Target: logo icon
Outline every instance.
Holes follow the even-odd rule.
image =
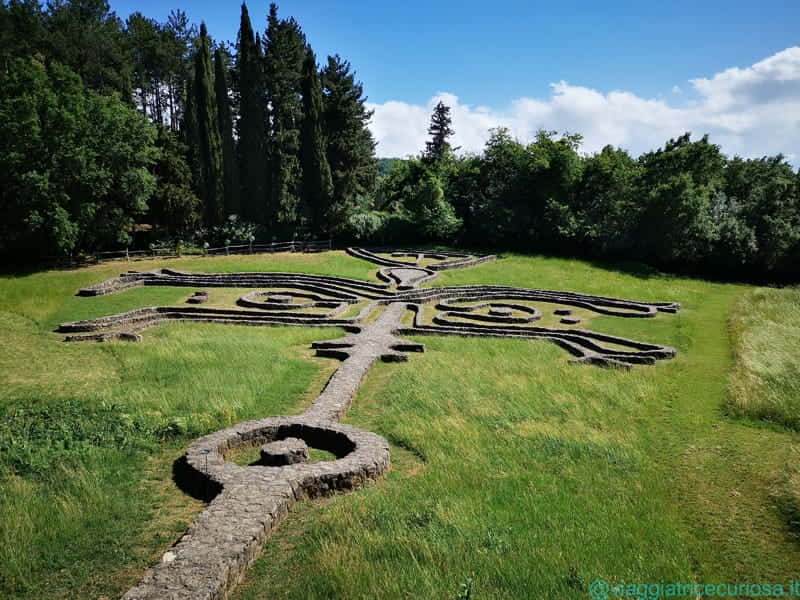
[[[610,587],[608,582],[602,579],[594,579],[589,586],[589,594],[592,600],[607,600],[609,597],[609,589]]]

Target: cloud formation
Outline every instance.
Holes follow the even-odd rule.
[[[595,152],[607,144],[623,147],[635,155],[661,146],[668,139],[689,130],[697,137],[706,133],[728,154],[752,157],[782,153],[793,163],[800,163],[800,47],[790,47],[747,68],[731,68],[707,78],[691,79],[685,87],[696,98],[688,101],[677,85],[673,90],[673,106],[665,99],[647,99],[625,91],[613,91],[605,94],[590,88],[570,84],[564,81],[551,84],[552,94],[548,99],[518,98],[503,110],[463,104],[456,95],[444,92],[436,94],[425,106],[393,101],[369,105],[374,111],[371,128],[378,143],[378,155],[384,157],[401,157],[421,152],[427,138],[427,127],[433,106],[441,100],[451,107],[455,132],[453,144],[468,152],[479,152],[484,145],[490,128],[507,127],[522,142],[530,141],[539,129],[583,134],[583,152]]]

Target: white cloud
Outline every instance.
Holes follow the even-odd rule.
[[[441,99],[452,108],[454,135],[453,144],[469,152],[479,152],[488,137],[488,129],[505,126],[520,140],[529,141],[538,129],[580,133],[584,136],[583,151],[596,152],[606,144],[624,147],[635,155],[659,147],[669,138],[690,130],[696,137],[706,133],[729,155],[755,156],[782,153],[794,161],[800,153],[800,47],[791,47],[746,68],[731,68],[707,78],[692,79],[688,83],[697,96],[697,100],[673,106],[663,99],[647,99],[625,91],[613,91],[605,94],[583,86],[572,85],[564,81],[551,84],[552,94],[547,99],[517,98],[504,110],[460,103],[458,96],[444,92],[437,93],[425,106],[394,101],[369,105],[374,111],[371,128],[378,142],[378,156],[404,156],[420,152],[427,138],[427,128],[432,107]],[[675,85],[673,92],[677,94],[682,89]]]

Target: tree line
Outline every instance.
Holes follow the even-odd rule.
[[[0,4],[0,254],[7,258],[74,255],[159,241],[200,245],[335,236],[338,241],[386,244],[447,244],[641,262],[716,277],[797,281],[800,262],[800,176],[782,155],[752,159],[725,156],[706,136],[695,140],[687,133],[640,157],[609,145],[593,155],[580,152],[581,137],[540,130],[529,144],[514,139],[506,129],[493,130],[482,152],[459,154],[451,145],[453,129],[449,108],[440,102],[432,113],[428,142],[416,157],[377,161],[363,88],[348,61],[332,55],[320,64],[299,23],[270,6],[262,29],[255,28],[244,3],[235,43],[213,40],[204,24],[196,28],[182,11],[173,11],[163,23],[134,12],[123,22],[103,0],[3,0]]]
[[[689,133],[667,141],[664,146],[635,158],[623,149],[607,146],[593,155],[580,153],[581,136],[539,131],[532,142],[524,145],[503,128],[493,130],[481,153],[457,157],[449,143],[452,134],[450,109],[441,103],[433,109],[429,142],[419,156],[393,163],[390,172],[380,180],[373,209],[352,217],[350,226],[355,237],[378,242],[443,242],[483,248],[497,248],[619,261],[634,261],[715,278],[796,281],[800,278],[800,176],[782,155],[752,159],[728,158],[706,136],[693,140]]]
[[[235,44],[212,40],[205,25],[193,26],[183,12],[174,10],[163,24],[137,12],[122,21],[104,0],[12,0],[0,2],[0,253],[7,255],[68,255],[127,246],[137,240],[238,241],[255,235],[264,240],[334,235],[361,197],[373,193],[377,175],[374,140],[367,126],[371,113],[366,109],[363,89],[347,60],[330,55],[321,67],[299,24],[292,18],[280,18],[276,4],[270,6],[263,31],[254,30],[246,4],[242,4],[240,28]]]

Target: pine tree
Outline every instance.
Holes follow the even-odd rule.
[[[328,161],[331,169],[334,190],[329,220],[334,231],[341,225],[348,212],[353,208],[359,196],[369,195],[374,189],[377,178],[377,161],[375,157],[375,142],[368,125],[373,112],[366,109],[362,84],[356,81],[349,62],[343,60],[337,55],[328,57],[328,62],[322,72],[323,98]]]
[[[238,166],[236,160],[236,155],[233,137],[231,109],[225,62],[221,49],[217,48],[214,55],[215,69],[215,91],[218,114],[218,125],[222,142],[222,148],[224,179],[224,206],[226,215],[240,214]]]
[[[213,82],[209,40],[205,24],[201,23],[200,36],[195,56],[195,73],[194,92],[197,128],[197,146],[199,168],[198,195],[203,203],[206,224],[220,223],[224,216],[224,173],[222,153],[222,144],[219,131],[216,101]]]
[[[309,45],[306,50],[306,54],[303,66],[302,93],[303,107],[303,118],[301,138],[302,198],[303,211],[310,219],[313,233],[323,232],[327,234],[331,233],[330,213],[333,190],[330,167],[327,160],[325,138],[323,128],[323,112],[322,91],[315,56]]]
[[[82,78],[87,87],[104,93],[119,92],[125,101],[131,101],[131,66],[123,23],[112,10],[107,0],[62,1],[46,3],[47,11],[46,24],[48,31],[45,45],[48,58],[55,60],[75,70]]]
[[[451,127],[452,120],[450,116],[450,108],[440,101],[434,109],[431,119],[431,123],[428,132],[432,137],[430,141],[426,142],[426,149],[423,156],[426,161],[430,163],[437,163],[452,150],[447,138],[455,133]]]
[[[163,50],[166,54],[165,65],[170,128],[174,131],[178,131],[187,98],[186,93],[186,83],[191,80],[192,52],[192,41],[196,36],[196,26],[190,23],[185,12],[178,10],[172,10],[162,28],[162,38]]]
[[[265,175],[267,167],[264,92],[264,77],[260,44],[256,41],[246,4],[242,4],[236,63],[239,97],[239,118],[237,123],[238,143],[237,151],[241,186],[240,200],[242,216],[246,219],[262,225],[267,224],[268,206],[266,179]]]
[[[300,161],[300,129],[302,122],[302,106],[300,96],[300,87],[306,42],[305,37],[294,19],[278,20],[276,4],[270,6],[267,31],[264,39],[265,49],[265,75],[269,84],[266,97],[271,107],[271,134],[269,140],[269,173],[272,219],[278,231],[283,235],[293,233],[302,226],[301,217],[298,213],[299,195],[302,175]]]

